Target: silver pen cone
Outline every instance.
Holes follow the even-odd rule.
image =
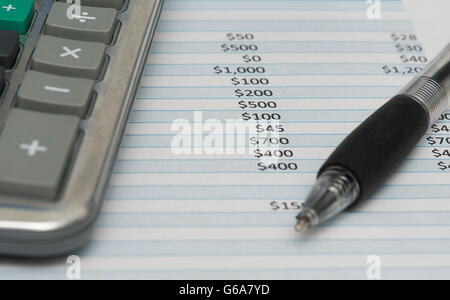
[[[317,181],[307,199],[303,205],[301,210],[297,217],[296,230],[300,231],[310,227],[315,226],[331,218],[344,210],[354,202],[358,198],[360,191],[359,184],[352,174],[344,169],[339,167],[340,168],[331,168],[326,170],[318,177]]]

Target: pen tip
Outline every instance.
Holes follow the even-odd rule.
[[[297,231],[301,231],[309,227],[309,223],[308,220],[302,219],[298,219],[297,223],[295,227]]]

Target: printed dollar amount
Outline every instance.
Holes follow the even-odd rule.
[[[253,40],[255,39],[255,35],[251,33],[229,33],[227,34],[227,38],[229,41],[233,41],[235,40],[240,41],[249,40]]]
[[[261,121],[259,120],[270,121],[274,120],[278,121],[282,119],[281,115],[278,113],[243,113],[242,115],[242,119],[245,121],[253,120],[254,121]]]
[[[250,144],[254,146],[258,146],[258,145],[262,146],[281,145],[288,145],[290,144],[290,140],[288,138],[284,137],[251,137],[250,140]]]
[[[450,121],[450,113],[444,113],[440,115],[438,119],[438,121]]]
[[[243,100],[238,102],[239,108],[244,109],[273,109],[277,108],[277,103],[274,101],[258,101],[246,100],[248,101]]]
[[[417,41],[417,37],[416,34],[412,33],[392,33],[391,35],[391,39],[396,42],[399,41]]]
[[[263,61],[262,57],[259,55],[246,55],[242,56],[243,61],[246,63],[258,63]]]
[[[273,97],[274,95],[273,91],[269,89],[236,89],[234,92],[236,97]]]
[[[450,158],[450,150],[446,149],[438,149],[436,148],[432,150],[433,156],[437,158]]]
[[[256,129],[257,133],[282,133],[286,131],[284,125],[280,124],[258,124],[257,126],[256,124]]]
[[[382,69],[385,74],[402,75],[416,75],[423,71],[423,67],[417,66],[414,67],[410,66],[403,66],[405,67],[397,66],[390,66],[386,65],[382,67]]]
[[[294,156],[294,152],[291,150],[266,150],[256,149],[254,152],[255,157],[258,158],[262,158],[262,157],[266,158],[270,158],[274,157],[279,158],[287,158],[285,157],[291,158]]]
[[[442,171],[450,171],[450,163],[449,161],[445,162],[443,161],[441,161],[437,163],[438,168]]]
[[[421,52],[423,51],[423,47],[421,45],[417,44],[396,44],[395,46],[398,52],[402,53]]]
[[[416,56],[418,55],[402,55],[401,54],[400,59],[403,63],[427,63],[428,61],[427,57],[426,57],[422,55]]]
[[[266,69],[264,67],[258,66],[257,67],[249,66],[230,67],[224,66],[215,66],[213,69],[214,73],[218,75],[221,74],[225,75],[232,74],[230,75],[247,74],[262,74],[266,73]]]
[[[450,125],[433,124],[431,127],[431,131],[435,133],[444,132],[449,133],[450,131]]]
[[[430,136],[426,138],[428,145],[441,145],[450,146],[450,137],[438,136]]]
[[[258,46],[254,44],[222,44],[221,47],[222,51],[225,52],[230,52],[228,51],[235,52],[245,52],[256,51],[258,50]]]
[[[258,165],[260,171],[295,171],[299,169],[298,164],[296,163],[286,163],[282,162],[276,163],[269,163],[260,162]]]
[[[267,78],[237,78],[235,77],[231,79],[231,83],[235,86],[241,85],[254,86],[269,85],[270,83],[269,79]]]
[[[270,202],[270,209],[273,211],[294,211],[301,210],[302,206],[302,203],[298,201],[292,201],[288,202],[282,201],[274,201]]]

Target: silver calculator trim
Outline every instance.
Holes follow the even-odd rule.
[[[107,49],[108,58],[106,71],[102,79],[96,86],[95,104],[87,119],[82,120],[81,131],[78,145],[72,157],[57,199],[38,199],[4,194],[0,193],[0,254],[18,256],[51,256],[68,253],[85,244],[89,238],[92,226],[98,216],[117,152],[119,148],[123,133],[147,57],[152,39],[164,0],[128,0],[126,9],[119,14],[119,32],[116,40]],[[7,74],[8,88],[0,113],[1,121],[14,104],[13,99],[28,64],[21,58],[12,76]],[[43,13],[37,16],[34,21],[34,26],[22,51],[22,58],[31,54],[41,32],[41,28],[53,0],[39,0],[38,4]]]

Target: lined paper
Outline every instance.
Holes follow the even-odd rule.
[[[90,245],[78,253],[82,262],[82,278],[227,279],[263,279],[344,278],[367,279],[368,257],[377,256],[380,261],[382,278],[450,278],[450,117],[446,115],[431,128],[401,168],[374,197],[317,229],[301,234],[294,231],[295,217],[314,181],[316,172],[329,154],[350,131],[393,95],[432,58],[427,51],[428,46],[435,52],[436,46],[423,44],[420,36],[416,34],[412,16],[400,0],[381,1],[381,20],[367,19],[368,2],[356,0],[346,1],[207,0],[195,1],[167,0],[140,88],[106,196],[105,204]],[[261,171],[255,152],[244,154],[174,154],[171,144],[178,133],[173,130],[173,121],[182,119],[188,124],[202,125],[195,113],[201,112],[202,119],[218,123],[242,119],[244,114],[278,114],[283,131],[279,136],[289,142],[279,148],[293,154],[278,160],[293,168]],[[0,277],[35,277],[64,278],[68,265],[58,259],[53,262],[34,265],[5,261],[0,264]],[[241,109],[240,101],[275,102],[275,109]],[[262,98],[238,96],[236,90],[270,90],[274,95]],[[264,86],[234,86],[233,79],[241,80],[255,78],[269,80]],[[253,51],[223,51],[232,44],[258,47]],[[265,71],[257,74],[238,74],[236,70],[250,67]],[[228,40],[230,32],[234,38],[238,34],[250,34],[248,40]],[[244,55],[258,56],[262,61],[245,63]],[[217,68],[230,71],[216,74]]]

